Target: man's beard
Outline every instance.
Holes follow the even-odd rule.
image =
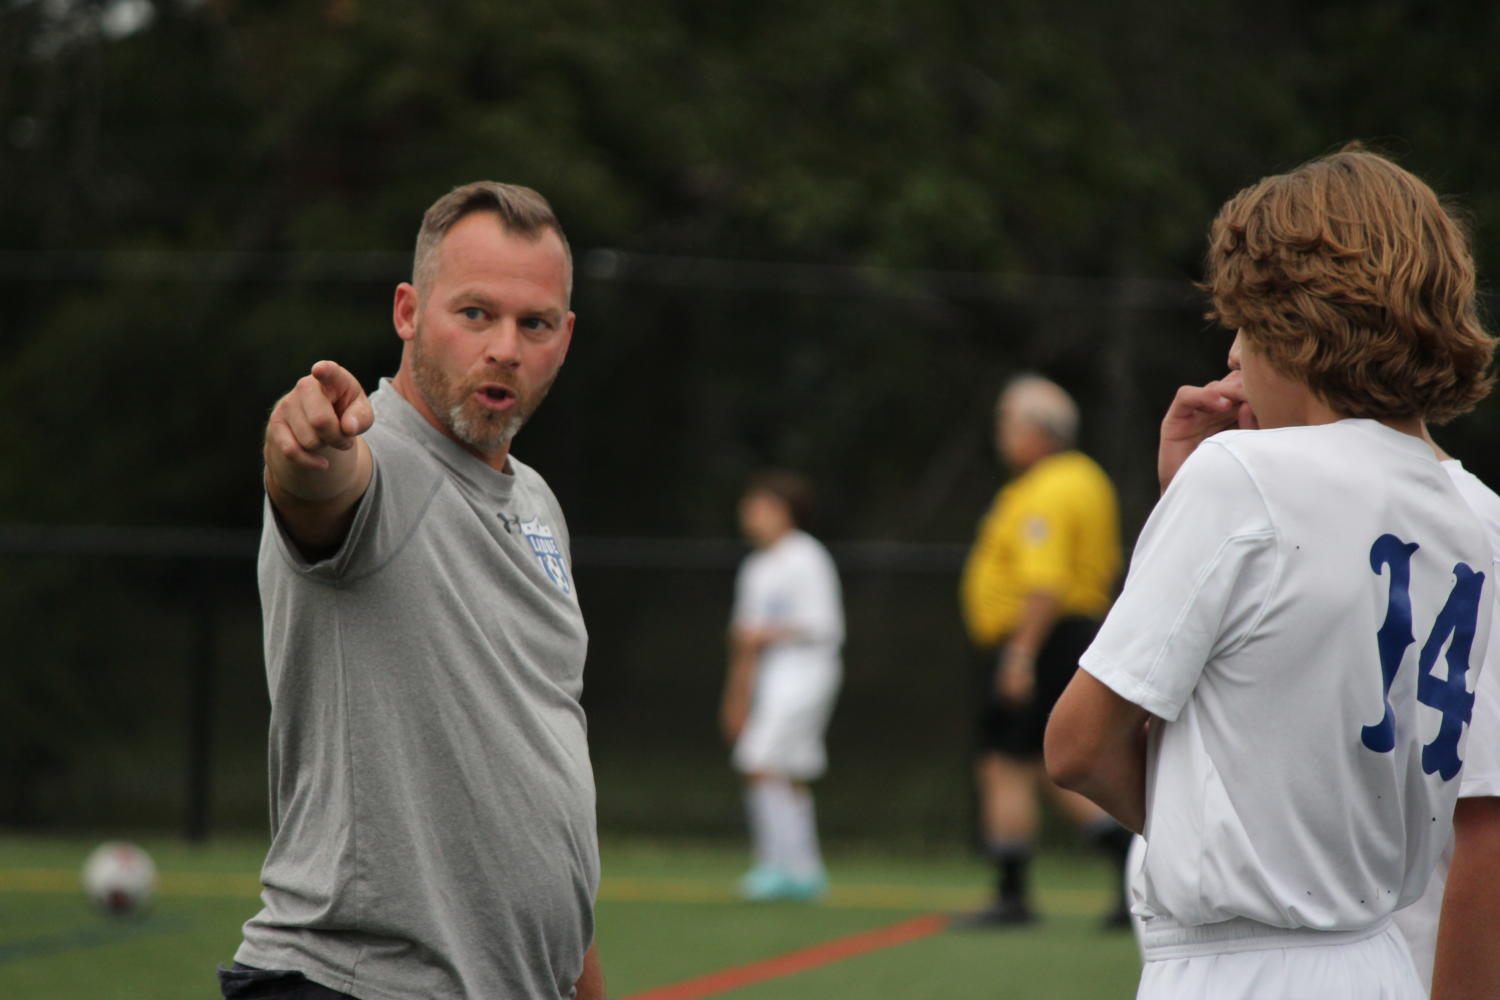
[[[414,383],[430,409],[444,424],[453,437],[476,451],[490,452],[509,444],[550,389],[551,379],[542,387],[533,400],[525,400],[518,385],[501,379],[515,394],[515,402],[507,412],[485,410],[473,401],[474,388],[455,387],[448,374],[426,354],[423,348],[423,336],[419,327],[412,343],[412,367]]]

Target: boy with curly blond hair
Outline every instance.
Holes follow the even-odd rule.
[[[1134,892],[1146,961],[1138,996],[1419,998],[1426,995],[1390,914],[1421,896],[1449,833],[1495,585],[1488,537],[1423,436],[1424,420],[1439,423],[1468,410],[1490,390],[1493,341],[1476,320],[1474,266],[1463,229],[1425,183],[1386,158],[1355,146],[1258,182],[1225,203],[1211,229],[1205,284],[1216,320],[1235,334],[1228,358],[1239,402],[1173,439],[1163,432],[1164,495],[1140,536],[1124,590],[1059,703],[1045,738],[1049,772],[1145,835],[1145,855]]]

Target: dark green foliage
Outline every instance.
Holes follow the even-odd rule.
[[[575,536],[723,536],[733,531],[732,503],[748,472],[768,462],[804,468],[820,482],[828,538],[964,542],[999,480],[987,426],[999,382],[1022,368],[1042,369],[1072,387],[1084,406],[1084,442],[1121,484],[1128,534],[1154,502],[1155,423],[1174,388],[1219,374],[1228,337],[1205,329],[1192,288],[1210,215],[1238,187],[1360,136],[1386,148],[1470,211],[1484,277],[1500,264],[1500,150],[1488,133],[1500,114],[1500,9],[1482,3],[1090,3],[851,0],[709,4],[687,0],[470,3],[155,1],[149,25],[119,37],[99,28],[119,2],[0,2],[0,499],[0,523],[254,526],[259,519],[259,438],[267,408],[317,358],[340,359],[371,387],[399,358],[388,314],[423,208],[451,185],[485,176],[535,185],[555,203],[577,252],[578,337],[552,398],[517,446],[560,492]],[[115,583],[138,603],[69,617],[54,576],[6,561],[8,703],[27,706],[0,728],[0,761],[19,775],[46,774],[85,752],[73,733],[143,743],[97,713],[123,663],[165,689],[181,684],[187,645],[179,585],[162,574]],[[905,586],[927,587],[920,616],[901,617],[902,636],[941,635],[940,649],[957,647],[951,577],[870,580],[869,631],[856,634],[862,719],[876,718],[913,669],[888,633]],[[700,660],[681,663],[671,620],[632,633],[629,603],[590,606],[618,645],[596,644],[591,672],[663,670],[631,682],[700,693],[688,710],[710,721],[714,684],[674,682],[684,670],[718,673],[721,603],[707,608]],[[1492,403],[1441,436],[1480,475],[1499,483]],[[601,737],[632,732],[635,687],[598,680]],[[126,623],[153,620],[172,654],[151,655]],[[11,816],[45,815],[33,791],[14,792]],[[67,641],[14,636],[43,619]],[[955,684],[963,664],[927,662],[922,669]]]
[[[1213,374],[1221,346],[1183,351],[1197,330],[1190,280],[1212,209],[1239,185],[1360,135],[1385,144],[1474,211],[1485,265],[1494,262],[1497,153],[1482,127],[1499,113],[1488,53],[1498,16],[1483,5],[1258,5],[867,3],[704,5],[668,0],[621,4],[160,3],[146,28],[117,39],[97,27],[103,4],[16,2],[0,14],[1,245],[7,301],[0,380],[0,518],[247,524],[259,421],[274,397],[318,356],[345,358],[368,383],[395,366],[387,307],[422,208],[445,187],[482,175],[537,185],[556,203],[580,255],[580,339],[557,406],[522,451],[562,470],[583,531],[719,531],[738,476],[766,459],[818,468],[847,510],[835,533],[901,537],[921,470],[986,405],[1001,374],[1038,364],[1073,380],[1097,424],[1119,421],[1143,438],[1174,384]],[[964,432],[962,476],[922,487],[935,533],[961,537],[988,485],[985,434]],[[666,280],[659,255],[600,279],[583,258],[601,246],[642,254],[899,269],[836,279],[815,270],[729,268]],[[1184,288],[1168,313],[1130,311],[1110,282],[1123,277],[1156,277]],[[1103,438],[1089,442],[1120,473],[1150,448]],[[1027,279],[1077,275],[1061,306]],[[623,481],[652,473],[649,508]],[[637,476],[592,474],[630,462]]]

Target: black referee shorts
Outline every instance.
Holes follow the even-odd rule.
[[[1036,683],[1033,698],[1026,704],[1003,702],[995,693],[996,676],[1003,640],[998,648],[976,651],[975,660],[978,752],[997,752],[1014,758],[1031,759],[1041,757],[1045,725],[1052,709],[1073,675],[1081,656],[1091,643],[1100,625],[1096,620],[1080,616],[1070,616],[1057,621],[1035,660]]]

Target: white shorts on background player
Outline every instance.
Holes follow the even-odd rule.
[[[1147,964],[1140,996],[1173,996],[1155,986],[1177,974],[1157,962],[1184,963],[1183,976],[1218,967],[1204,997],[1266,996],[1244,965],[1296,981],[1298,956],[1306,956],[1309,976],[1328,961],[1366,962],[1384,943],[1389,914],[1420,896],[1449,832],[1457,782],[1423,770],[1423,745],[1436,744],[1444,714],[1417,701],[1417,659],[1452,591],[1459,590],[1457,621],[1473,627],[1474,663],[1489,631],[1492,580],[1456,588],[1469,567],[1487,574],[1493,562],[1486,534],[1424,442],[1369,420],[1350,419],[1323,426],[1224,432],[1204,442],[1184,464],[1143,529],[1123,591],[1080,666],[1120,695],[1166,721],[1153,726],[1147,765],[1146,851],[1136,898]],[[1407,552],[1413,643],[1405,647],[1389,691],[1394,737],[1388,750],[1365,746],[1365,731],[1378,729],[1387,711],[1380,641],[1402,552]],[[1391,981],[1401,996],[1421,996],[1413,970]],[[1448,669],[1441,655],[1431,673],[1440,680]]]
[[[749,717],[733,751],[734,766],[743,773],[766,773],[807,781],[822,775],[826,767],[824,735],[841,681],[840,650],[845,633],[840,584],[834,562],[821,543],[802,531],[792,531],[768,548],[751,553],[742,564],[737,577],[732,623],[737,626],[794,629],[796,638],[770,644],[762,651],[756,674]]]
[[[1500,648],[1500,628],[1492,628],[1486,654],[1486,668],[1475,688],[1475,702],[1461,778],[1460,798],[1500,797]],[[1408,942],[1416,968],[1425,985],[1430,989],[1441,906],[1453,849],[1451,837],[1424,893],[1418,901],[1398,911],[1394,919]],[[1455,459],[1442,463],[1463,496],[1488,529],[1493,553],[1500,553],[1500,498]],[[1499,573],[1491,579],[1500,580]]]

